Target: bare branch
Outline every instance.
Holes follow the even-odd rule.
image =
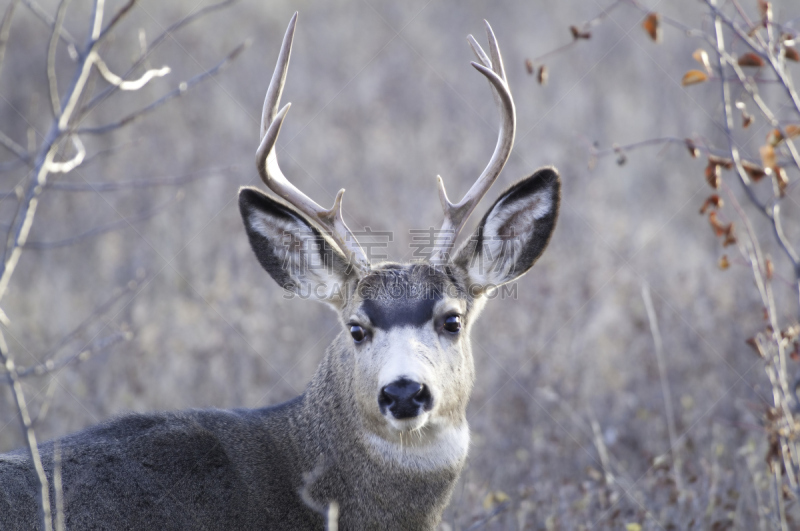
[[[490,512],[468,527],[465,531],[476,531],[488,525],[490,521],[512,507],[511,500],[500,503],[490,511]]]
[[[125,190],[186,185],[205,178],[209,178],[224,172],[230,172],[240,169],[240,164],[217,168],[209,168],[175,177],[169,178],[144,179],[114,182],[78,183],[72,183],[60,181],[48,183],[47,188],[54,190],[72,192],[109,192]],[[85,167],[89,158],[83,163]]]
[[[69,246],[90,238],[125,228],[139,222],[149,219],[162,212],[169,206],[173,204],[175,200],[171,199],[163,204],[132,217],[122,219],[92,229],[71,238],[49,242],[44,242],[30,241],[25,243],[24,248],[32,250],[47,250]]]
[[[117,332],[111,335],[97,339],[73,354],[57,361],[51,359],[39,364],[26,368],[20,367],[17,373],[19,378],[36,377],[43,376],[47,374],[55,372],[68,365],[76,361],[81,362],[85,362],[98,353],[103,351],[120,342],[125,341],[129,341],[132,337],[132,332]]]
[[[681,459],[674,414],[672,406],[672,397],[666,372],[666,368],[664,360],[662,340],[658,324],[657,316],[652,301],[649,284],[643,281],[642,290],[642,295],[653,338],[658,369],[667,420],[668,433],[670,441],[670,451],[672,458],[673,475],[678,492],[682,493],[684,489],[681,472]]]
[[[171,69],[166,65],[160,69],[152,69],[147,71],[137,80],[126,81],[112,72],[110,70],[99,54],[95,60],[95,64],[102,77],[109,83],[116,86],[121,90],[126,91],[133,91],[138,90],[145,86],[150,80],[156,77],[162,77],[170,73]]]
[[[53,477],[56,509],[55,522],[55,531],[66,531],[64,513],[64,508],[62,476],[62,465],[61,446],[60,441],[56,440],[53,444]]]
[[[51,509],[48,482],[41,459],[36,436],[28,409],[26,399],[21,385],[20,378],[13,360],[9,352],[8,347],[2,332],[0,332],[0,357],[8,376],[10,386],[14,397],[18,415],[27,446],[34,468],[39,486],[40,517],[44,531],[52,531]]]
[[[49,27],[54,27],[55,20],[42,8],[33,0],[22,0],[22,2],[32,13]],[[65,42],[68,46],[70,56],[76,59],[80,56],[78,42],[67,30],[62,27],[59,31],[59,38]]]
[[[79,101],[95,60],[98,56],[96,51],[92,48],[84,59],[71,88],[69,91],[69,96],[58,119],[58,131],[63,132],[67,130],[70,120],[78,102]]]
[[[96,41],[98,39],[101,30],[105,3],[104,0],[94,0],[94,7],[92,17],[92,29],[90,34],[90,38],[92,42]],[[132,5],[133,2],[129,2],[128,6]]]
[[[246,42],[236,48],[214,67],[186,81],[180,83],[178,87],[147,106],[127,116],[116,122],[96,127],[80,128],[74,131],[79,134],[88,134],[97,135],[109,132],[124,126],[148,114],[174,98],[179,97],[196,85],[216,75],[229,65],[250,43]]]
[[[134,291],[141,285],[147,283],[149,277],[145,276],[136,280],[131,280],[124,288],[120,289],[107,300],[93,310],[83,321],[70,332],[61,338],[59,342],[42,355],[40,363],[44,363],[52,358],[63,348],[83,333],[103,315],[107,312],[118,302],[124,297]]]
[[[12,0],[7,7],[3,15],[2,22],[0,22],[0,70],[2,70],[2,66],[4,61],[7,44],[9,37],[11,23],[15,9],[18,3],[18,0]]]
[[[49,43],[47,59],[47,76],[49,84],[49,91],[52,109],[54,117],[59,118],[61,111],[61,104],[58,89],[57,78],[55,70],[55,58],[58,41],[58,37],[63,26],[63,22],[70,0],[60,0]]]
[[[134,6],[137,0],[129,0],[129,2],[117,11],[117,12],[112,18],[108,25],[100,32],[95,37],[95,32],[93,29],[92,38],[95,42],[102,41],[108,34],[128,13]],[[99,29],[102,24],[102,7],[99,18],[99,20],[95,18],[95,29],[99,31]]]
[[[136,138],[136,139],[118,144],[98,151],[91,155],[85,158],[82,165],[84,168],[93,163],[104,158],[112,155],[121,151],[135,146],[142,142],[143,138]]]
[[[734,142],[732,130],[733,126],[732,110],[729,86],[725,74],[724,67],[725,63],[731,64],[741,80],[744,75],[737,63],[731,59],[725,48],[722,26],[724,19],[714,4],[715,0],[706,0],[707,4],[715,15],[714,22],[718,66],[720,73],[721,95],[723,104],[724,118],[723,122],[731,156],[735,164],[736,172],[749,199],[771,222],[779,243],[793,265],[795,278],[794,283],[797,294],[798,310],[800,312],[800,262],[797,254],[783,233],[780,223],[780,217],[776,221],[775,214],[780,212],[777,200],[771,208],[759,201],[750,185],[750,180],[742,164],[738,149]],[[751,95],[767,117],[774,117],[766,105],[760,97],[756,101],[757,91],[751,84],[747,83],[745,87]],[[786,139],[787,145],[793,148],[787,135]],[[728,27],[737,27],[731,21]]]
[[[2,145],[15,154],[20,160],[26,164],[30,162],[30,156],[25,149],[1,131],[0,132],[0,145]]]
[[[783,87],[795,108],[796,112],[800,114],[800,96],[794,88],[784,69],[781,65],[778,59],[772,52],[773,47],[770,45],[762,47],[755,43],[748,33],[737,24],[718,9],[714,3],[714,0],[705,0],[715,17],[735,32],[740,39],[747,44],[753,52],[767,60],[776,75],[780,80]],[[767,23],[768,31],[772,32],[773,24]],[[769,39],[774,41],[774,36]]]
[[[84,94],[85,86],[95,60],[98,56],[96,49],[98,43],[112,26],[120,20],[133,4],[132,0],[118,12],[107,28],[106,32],[101,34],[97,41],[91,42],[67,94],[67,99],[57,123],[53,124],[45,137],[38,155],[32,177],[25,193],[21,199],[7,238],[0,270],[0,301],[4,297],[30,232],[39,202],[38,197],[42,192],[52,171],[66,171],[72,169],[83,160],[85,153],[73,130],[71,133],[79,155],[66,163],[55,163],[54,159],[59,149],[59,143],[65,133],[69,134],[68,129],[76,107]],[[196,84],[217,73],[243,50],[241,45],[216,67],[179,86],[176,90],[142,110],[126,118],[122,124],[105,128],[103,132],[96,128],[95,134],[112,130],[138,117],[159,107],[167,101],[183,93],[192,85]],[[210,12],[210,8],[218,8],[233,2],[230,0],[205,9],[195,14]],[[35,5],[32,0],[23,0],[32,10]],[[187,16],[183,23],[192,18]]]
[[[83,162],[86,152],[83,144],[78,135],[74,134],[70,136],[70,138],[76,150],[75,156],[70,160],[62,162],[50,162],[48,165],[48,171],[51,173],[67,173],[78,167]]]
[[[226,7],[238,1],[239,0],[226,0],[203,8],[171,25],[148,45],[146,53],[143,52],[141,55],[121,78],[125,79],[148,59],[150,54],[168,37],[172,36],[176,31],[208,14]],[[85,113],[109,97],[119,89],[117,86],[111,86],[97,95],[88,102],[81,111]],[[104,30],[101,40],[105,33]],[[111,23],[115,23],[113,19]]]

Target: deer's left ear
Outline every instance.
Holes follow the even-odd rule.
[[[515,280],[529,270],[547,246],[555,226],[560,200],[560,178],[555,168],[547,167],[537,171],[530,177],[520,180],[505,191],[486,213],[472,237],[462,245],[453,258],[453,264],[467,272],[474,293]]]

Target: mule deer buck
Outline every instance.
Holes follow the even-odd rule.
[[[331,209],[322,208],[287,180],[278,164],[274,145],[290,105],[279,108],[296,24],[296,13],[290,22],[266,96],[256,161],[262,180],[280,199],[246,186],[240,190],[240,208],[250,243],[262,267],[287,291],[309,294],[337,310],[342,328],[304,393],[287,403],[256,410],[203,410],[127,415],[60,439],[63,512],[67,529],[323,529],[328,515],[337,512],[341,529],[432,529],[437,525],[465,461],[470,440],[465,411],[475,376],[469,333],[491,289],[523,276],[543,252],[553,231],[559,206],[560,185],[557,171],[546,167],[506,189],[488,210],[471,238],[451,255],[458,232],[498,176],[510,155],[515,135],[515,111],[496,38],[488,24],[489,55],[469,36],[469,41],[479,61],[471,64],[489,80],[500,110],[501,124],[496,148],[487,167],[460,203],[450,203],[440,177],[439,192],[445,218],[431,258],[425,262],[372,264],[342,219],[340,190]],[[0,457],[0,526],[4,529],[33,529],[39,524],[37,478],[26,452],[17,451]],[[53,442],[41,445],[53,500]]]

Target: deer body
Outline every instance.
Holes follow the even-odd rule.
[[[466,456],[432,456],[435,466],[403,465],[377,453],[370,441],[358,439],[362,432],[357,415],[343,406],[351,402],[346,398],[351,360],[339,350],[339,342],[350,340],[342,334],[330,348],[304,395],[280,405],[257,410],[200,410],[124,416],[59,440],[66,529],[235,529],[321,530],[330,500],[339,500],[340,529],[432,529],[446,504]],[[36,478],[25,450],[0,456],[0,530],[36,529],[39,524]],[[41,446],[48,479],[53,477],[53,442]],[[51,500],[55,500],[55,489],[51,486]]]
[[[429,260],[409,264],[371,263],[341,218],[341,190],[332,209],[325,210],[291,184],[279,169],[274,145],[289,106],[278,109],[287,69],[296,17],[292,17],[266,97],[256,162],[263,181],[280,199],[248,187],[240,189],[239,205],[251,246],[264,269],[287,291],[311,296],[336,310],[342,328],[303,395],[275,407],[252,410],[205,410],[126,416],[58,440],[66,529],[321,529],[335,520],[341,529],[433,530],[438,524],[467,456],[470,436],[465,413],[475,377],[469,333],[492,289],[524,275],[545,249],[555,225],[561,193],[556,170],[546,167],[506,189],[487,211],[472,237],[451,254],[459,229],[502,170],[514,143],[515,113],[497,43],[487,23],[491,54],[487,55],[470,36],[479,63],[472,64],[489,80],[502,114],[497,146],[487,168],[460,203],[450,203],[440,178],[440,197],[446,218]],[[41,523],[37,505],[39,485],[26,452],[18,451],[0,457],[0,529],[32,529]],[[52,499],[56,500],[53,442],[41,447]]]

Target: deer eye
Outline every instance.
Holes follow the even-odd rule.
[[[445,330],[451,333],[456,333],[460,331],[461,327],[461,320],[460,316],[456,315],[451,315],[446,318],[443,326]]]
[[[354,324],[350,326],[350,332],[353,339],[356,343],[361,343],[366,337],[366,332],[363,327]]]

